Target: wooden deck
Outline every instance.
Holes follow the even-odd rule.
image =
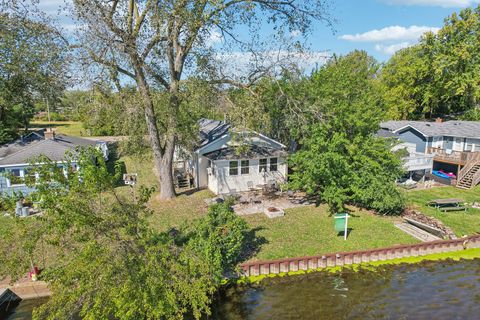
[[[428,154],[434,154],[434,160],[436,161],[443,162],[451,164],[465,166],[467,163],[480,161],[480,152],[464,152],[460,151],[448,150],[437,148],[428,148],[427,151]]]

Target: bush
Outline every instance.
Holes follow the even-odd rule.
[[[211,263],[225,273],[232,272],[240,261],[245,248],[248,230],[247,223],[240,217],[236,215],[230,207],[230,203],[223,203],[210,206],[207,216],[197,221],[189,241],[189,245],[206,257]]]

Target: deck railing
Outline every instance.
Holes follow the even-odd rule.
[[[430,169],[432,168],[434,155],[428,154],[429,155],[421,154],[415,154],[414,156],[406,157],[402,159],[404,164],[404,168],[409,171],[422,170],[426,169]]]
[[[427,150],[427,154],[435,154],[435,157],[440,160],[451,161],[458,162],[462,164],[465,164],[471,161],[480,161],[480,152],[466,152],[436,148],[429,147]]]

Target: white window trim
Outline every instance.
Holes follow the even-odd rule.
[[[240,174],[239,168],[240,170],[239,161],[237,160],[228,160],[228,176],[239,176]],[[237,172],[237,174],[231,174],[230,171],[231,168],[230,163],[235,161],[236,163],[237,161],[237,168],[236,166]]]
[[[7,184],[7,188],[16,187],[22,187],[27,185],[24,183],[12,184],[11,180],[7,178],[6,177]],[[11,172],[13,170],[19,170],[19,176],[20,178],[24,178],[24,169],[11,169],[8,171],[5,172]]]
[[[239,175],[249,175],[251,173],[250,168],[251,167],[250,163],[250,159],[243,159],[239,161],[240,163],[240,170]],[[248,165],[246,167],[241,165],[243,161],[247,161],[248,163]],[[242,173],[242,169],[244,168],[248,168],[248,173]]]

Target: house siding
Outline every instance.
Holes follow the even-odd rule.
[[[287,166],[286,159],[282,158],[277,158],[278,160],[277,171],[268,171],[262,174],[259,169],[259,159],[248,159],[250,162],[248,174],[241,174],[240,164],[239,167],[239,174],[233,176],[229,175],[229,160],[224,160],[214,161],[214,169],[215,175],[212,180],[215,181],[216,185],[212,191],[218,194],[225,194],[248,191],[250,182],[254,187],[256,186],[265,184],[274,179],[277,184],[286,182],[287,170]],[[210,174],[209,179],[213,176]]]
[[[11,185],[10,181],[6,176],[9,171],[17,169],[21,171],[21,175],[24,175],[25,171],[28,167],[28,164],[23,166],[9,166],[8,168],[0,167],[0,196],[9,196],[18,195],[27,196],[32,193],[36,191],[36,188],[32,187],[28,187],[27,185],[23,184]],[[58,167],[65,167],[61,164],[58,164]],[[72,165],[76,165],[76,163],[72,163]]]
[[[399,132],[399,136],[400,140],[401,140],[408,143],[412,143],[416,145],[416,152],[421,153],[425,153],[426,151],[427,142],[427,138],[422,135],[421,133],[416,130],[415,131],[413,128],[409,128],[401,132]]]
[[[28,187],[24,184],[11,185],[9,180],[6,176],[10,170],[14,170],[16,169],[21,170],[23,173],[28,166],[15,166],[13,167],[9,167],[8,169],[4,168],[0,168],[0,196],[5,196],[20,195],[20,194],[25,196],[35,191],[35,188]]]

